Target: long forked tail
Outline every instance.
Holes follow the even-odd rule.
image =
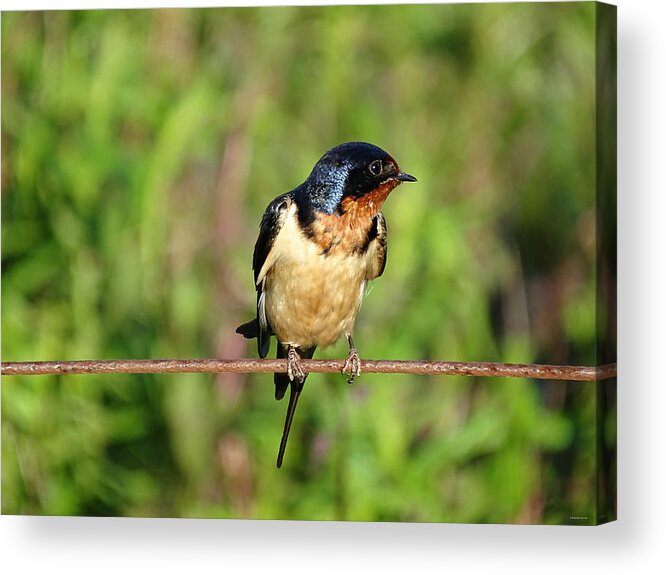
[[[287,373],[274,373],[275,391],[275,396],[279,401],[284,395],[288,386],[290,387],[290,395],[283,432],[280,444],[277,461],[277,468],[281,467],[291,426],[299,398],[308,375],[306,372],[304,377],[295,379],[291,381]],[[301,359],[311,359],[317,346],[309,348],[296,348],[297,353]],[[277,354],[277,359],[287,358],[287,350],[282,344],[278,343]]]
[[[277,467],[280,468],[282,464],[288,438],[295,411],[297,406],[298,400],[303,388],[297,389],[294,381],[290,388],[290,395],[288,407],[286,414],[285,422],[277,459]]]

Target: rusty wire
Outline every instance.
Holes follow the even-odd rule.
[[[96,360],[28,362],[1,362],[1,374],[9,376],[18,375],[126,374],[193,373],[238,373],[287,372],[287,361],[280,359],[156,359],[152,360]],[[425,375],[455,375],[485,377],[521,378],[570,381],[596,381],[617,377],[617,367],[615,363],[596,367],[584,366],[521,364],[480,362],[414,361],[383,360],[361,360],[361,373],[395,373]],[[344,360],[302,360],[301,364],[305,372],[341,372]]]

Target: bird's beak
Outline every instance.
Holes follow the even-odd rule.
[[[417,178],[409,174],[403,172],[399,172],[394,178],[402,182],[417,182]]]

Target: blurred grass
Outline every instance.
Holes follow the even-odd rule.
[[[251,252],[261,214],[269,199],[300,184],[324,150],[346,140],[367,140],[388,149],[420,183],[395,192],[385,206],[390,238],[387,270],[365,300],[354,339],[364,357],[593,364],[595,360],[595,276],[594,5],[584,3],[3,13],[2,21],[2,355],[5,360],[239,356],[256,354],[232,329],[252,315]],[[4,378],[2,389],[2,513],[479,522],[568,523],[570,514],[595,518],[595,393],[591,384],[511,380],[365,375],[351,388],[340,377],[312,376],[301,400],[283,470],[273,467],[286,405],[274,401],[271,376],[193,375]],[[343,343],[319,356],[343,356]]]

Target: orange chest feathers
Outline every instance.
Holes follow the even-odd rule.
[[[348,196],[342,199],[338,213],[328,214],[318,214],[309,227],[309,237],[319,248],[322,255],[361,253],[367,248],[374,217],[377,215],[390,192],[396,187],[397,183],[391,180],[380,185],[373,191],[358,198]]]

